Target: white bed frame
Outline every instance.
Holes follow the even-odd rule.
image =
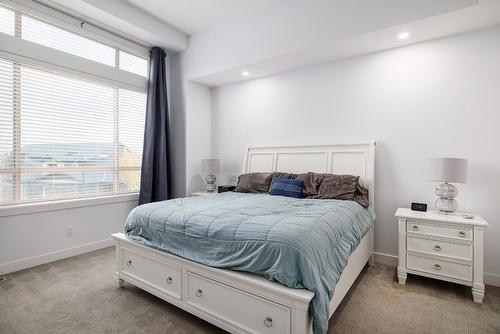
[[[307,290],[293,289],[253,274],[208,267],[165,252],[159,251],[130,241],[120,232],[112,235],[116,241],[116,271],[114,275],[115,283],[119,288],[126,281],[153,294],[178,307],[232,333],[273,333],[312,334],[312,320],[309,314],[309,303],[315,294]],[[297,173],[310,171],[314,172],[359,175],[361,183],[369,189],[370,205],[374,206],[374,175],[375,141],[368,144],[261,147],[248,147],[245,153],[244,172],[280,171]],[[367,262],[373,262],[374,244],[374,232],[372,227],[349,258],[348,263],[337,284],[334,295],[330,303],[330,316],[332,315]]]

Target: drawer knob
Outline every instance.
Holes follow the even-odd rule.
[[[412,225],[411,229],[415,231],[418,231],[419,229],[420,228],[416,225]]]
[[[466,233],[463,231],[459,231],[458,234],[458,236],[464,238],[462,237],[466,237]]]
[[[202,289],[197,289],[195,293],[195,295],[198,297],[200,297],[204,294],[203,293]]]
[[[171,284],[173,280],[172,277],[171,278],[170,276],[166,278],[166,282],[167,284]]]
[[[264,320],[264,324],[268,327],[272,327],[272,321],[273,321],[272,317],[268,316],[266,316]]]
[[[442,249],[440,245],[436,245],[432,248],[436,251],[441,251],[441,249]]]
[[[132,264],[132,261],[130,260],[128,260],[126,264],[129,268]]]
[[[434,264],[434,269],[437,270],[441,270],[441,266],[438,264]]]

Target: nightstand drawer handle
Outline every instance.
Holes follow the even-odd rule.
[[[166,282],[167,284],[171,284],[173,280],[172,277],[168,276],[170,277],[166,278]]]
[[[441,249],[442,249],[440,245],[435,245],[433,249],[436,251],[441,251]]]
[[[437,270],[441,270],[441,266],[438,264],[434,264],[434,269]]]
[[[458,234],[458,236],[464,238],[462,237],[466,237],[466,232],[462,231],[459,231]]]
[[[268,316],[266,316],[264,322],[264,324],[268,327],[272,327],[272,321],[273,321],[272,317]]]
[[[411,230],[418,231],[419,229],[419,227],[417,225],[413,225],[411,228],[413,229]]]
[[[132,261],[130,260],[128,260],[126,264],[126,265],[130,267],[132,265]]]
[[[198,297],[200,297],[204,294],[203,293],[202,289],[197,289],[195,293],[195,295]]]

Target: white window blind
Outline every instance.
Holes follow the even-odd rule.
[[[0,59],[0,125],[1,129],[0,150],[0,204],[74,197],[101,195],[139,191],[139,183],[145,115],[146,94],[62,74]]]
[[[0,33],[4,33],[10,35],[14,35],[14,28],[15,16],[14,11],[8,9],[3,7],[0,7]]]
[[[135,55],[124,51],[118,47],[106,45],[58,26],[29,15],[17,11],[18,20],[16,17],[16,11],[12,9],[0,6],[0,32],[61,51],[113,67],[145,77],[148,75],[148,60],[142,56]]]
[[[113,48],[78,35],[28,16],[22,15],[22,38],[46,46],[75,55],[80,56],[110,66],[115,66],[115,49]]]
[[[74,27],[64,28],[38,18],[37,13],[27,13],[11,8],[0,6],[0,33],[9,45],[0,55],[0,206],[28,202],[100,196],[134,192],[139,191],[146,104],[146,89],[148,70],[148,59],[122,50],[119,45],[107,45],[76,33]],[[142,49],[138,46],[131,49]]]
[[[127,71],[143,76],[148,77],[148,62],[146,59],[138,57],[129,53],[120,50],[119,61],[119,68],[123,70]]]

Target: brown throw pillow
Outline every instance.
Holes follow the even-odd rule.
[[[279,172],[273,172],[272,179],[280,178],[289,179],[294,179],[303,180],[304,184],[302,188],[302,193],[303,197],[307,197],[311,198],[313,196],[317,195],[319,186],[321,182],[322,176],[321,174],[313,173],[311,172],[299,174]]]
[[[354,200],[355,201],[359,204],[365,208],[368,208],[369,204],[369,191],[358,183],[357,188],[355,195]]]
[[[269,191],[270,186],[273,174],[271,173],[259,172],[261,173],[253,173],[243,174],[238,177],[238,182],[234,191],[236,192],[251,193],[264,193]]]
[[[297,175],[293,173],[277,172],[273,172],[272,174],[272,178],[273,180],[277,178],[290,179],[294,179],[296,176]]]
[[[318,192],[321,182],[323,178],[320,174],[309,172],[307,173],[297,174],[296,179],[303,180],[304,184],[302,190],[303,197],[310,198],[312,198],[318,194]]]
[[[345,175],[323,174],[324,176],[319,188],[318,193],[314,198],[327,199],[350,200],[354,200],[355,195],[357,188],[359,176]]]

